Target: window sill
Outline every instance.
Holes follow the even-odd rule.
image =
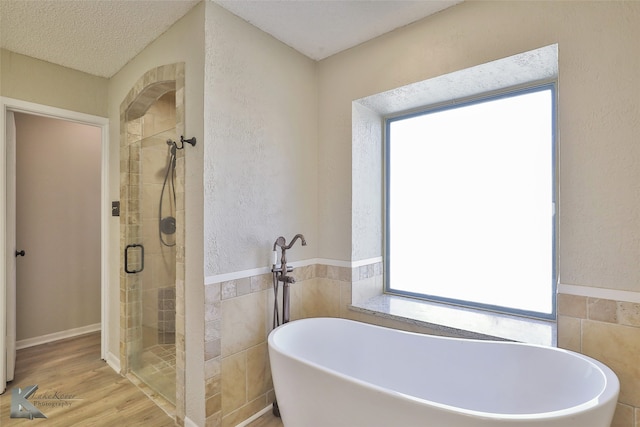
[[[349,308],[360,312],[423,326],[440,331],[446,334],[471,338],[508,340],[550,346],[555,346],[557,341],[556,322],[516,316],[434,302],[420,300],[394,295],[384,294],[375,296],[360,303],[352,304]]]

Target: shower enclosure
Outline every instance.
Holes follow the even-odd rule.
[[[173,405],[178,419],[184,412],[184,366],[180,366],[184,357],[184,340],[179,338],[184,335],[184,308],[183,303],[184,259],[184,225],[180,218],[184,218],[184,155],[182,150],[178,150],[175,143],[183,132],[183,80],[162,78],[168,75],[180,76],[179,64],[159,68],[147,73],[142,80],[147,85],[136,85],[121,107],[121,151],[121,245],[123,254],[121,276],[121,368],[123,373],[135,376],[153,391],[152,396],[162,396],[155,403]]]
[[[140,228],[141,246],[131,248],[135,254],[126,269],[131,271],[142,270],[135,274],[140,275],[141,341],[139,350],[130,361],[133,373],[170,402],[175,401],[175,283],[176,253],[175,249],[176,215],[175,175],[176,153],[175,146],[166,142],[176,140],[175,119],[175,91],[165,94],[152,104],[141,119],[141,140],[130,145],[129,150],[130,159],[140,158],[139,162],[130,162],[130,179],[136,182],[139,191],[138,200]]]

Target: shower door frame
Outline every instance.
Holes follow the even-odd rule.
[[[0,174],[0,241],[6,242],[0,246],[0,306],[2,312],[7,313],[7,262],[15,262],[15,258],[10,256],[6,234],[7,226],[15,226],[15,224],[7,224],[7,194],[6,185],[10,182],[15,183],[15,177],[7,177],[6,160],[5,156],[7,148],[6,133],[6,118],[9,111],[47,117],[59,120],[68,121],[101,128],[101,245],[101,348],[100,355],[114,370],[119,371],[119,364],[115,356],[109,357],[108,351],[109,345],[109,324],[108,320],[109,306],[108,290],[109,286],[109,215],[110,211],[109,192],[109,120],[106,118],[6,97],[0,97],[0,163],[2,167]],[[5,369],[7,361],[6,351],[7,319],[3,314],[0,318],[0,393],[4,392],[6,386]]]
[[[185,108],[184,110],[185,80],[184,62],[163,65],[149,70],[134,84],[120,106],[120,189],[121,193],[120,252],[124,254],[126,241],[136,233],[129,234],[127,227],[129,221],[137,222],[135,207],[129,206],[130,191],[139,191],[122,183],[129,183],[129,169],[136,166],[131,163],[140,160],[129,158],[129,146],[140,137],[139,124],[135,123],[147,110],[152,103],[170,89],[176,91],[176,119],[175,130],[177,135],[184,135]],[[176,373],[175,420],[184,420],[186,411],[185,391],[186,387],[185,364],[185,307],[184,300],[185,262],[185,191],[184,187],[185,165],[184,150],[178,150],[176,160],[177,203],[176,210],[177,229],[176,234],[176,310],[175,319]],[[139,278],[125,273],[122,265],[120,269],[120,349],[121,373],[126,374],[132,372],[131,362],[141,343],[140,313],[136,313],[140,287]]]

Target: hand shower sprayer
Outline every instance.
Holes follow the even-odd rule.
[[[176,207],[175,174],[176,158],[176,144],[170,139],[166,141],[168,147],[168,161],[164,180],[160,194],[158,220],[158,233],[161,244],[168,247],[172,247],[176,245],[175,241],[169,241],[165,236],[173,235],[176,231],[176,220],[174,214]],[[164,216],[163,209],[165,190],[168,190],[169,201],[167,210],[168,214]]]
[[[168,161],[164,180],[160,195],[158,221],[158,233],[161,244],[168,247],[172,247],[176,245],[175,240],[171,241],[165,237],[176,233],[176,220],[175,216],[176,204],[175,174],[177,151],[184,149],[186,142],[195,148],[196,142],[196,138],[185,139],[181,134],[180,141],[181,145],[171,139],[167,139],[166,143],[169,149],[168,154]],[[165,189],[168,191],[170,199],[169,200],[168,215],[163,216],[163,205]]]
[[[287,323],[290,318],[290,308],[289,285],[295,282],[295,278],[286,274],[293,271],[293,266],[287,266],[286,251],[292,247],[299,238],[303,246],[307,245],[305,238],[302,234],[296,234],[287,246],[285,238],[281,236],[277,238],[273,245],[272,262],[273,285],[275,298],[274,299],[274,306],[273,329],[280,325],[280,321],[278,305],[278,286],[279,282],[283,282],[283,302],[282,323]],[[277,248],[279,247],[281,252],[280,259],[280,266],[277,265]]]

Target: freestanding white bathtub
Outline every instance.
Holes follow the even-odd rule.
[[[560,349],[516,343],[445,338],[405,332],[337,318],[310,318],[287,323],[272,331],[268,339],[269,353],[276,395],[285,427],[402,427],[425,426],[442,427],[493,426],[610,427],[619,391],[619,382],[613,371],[600,362],[580,354]]]

